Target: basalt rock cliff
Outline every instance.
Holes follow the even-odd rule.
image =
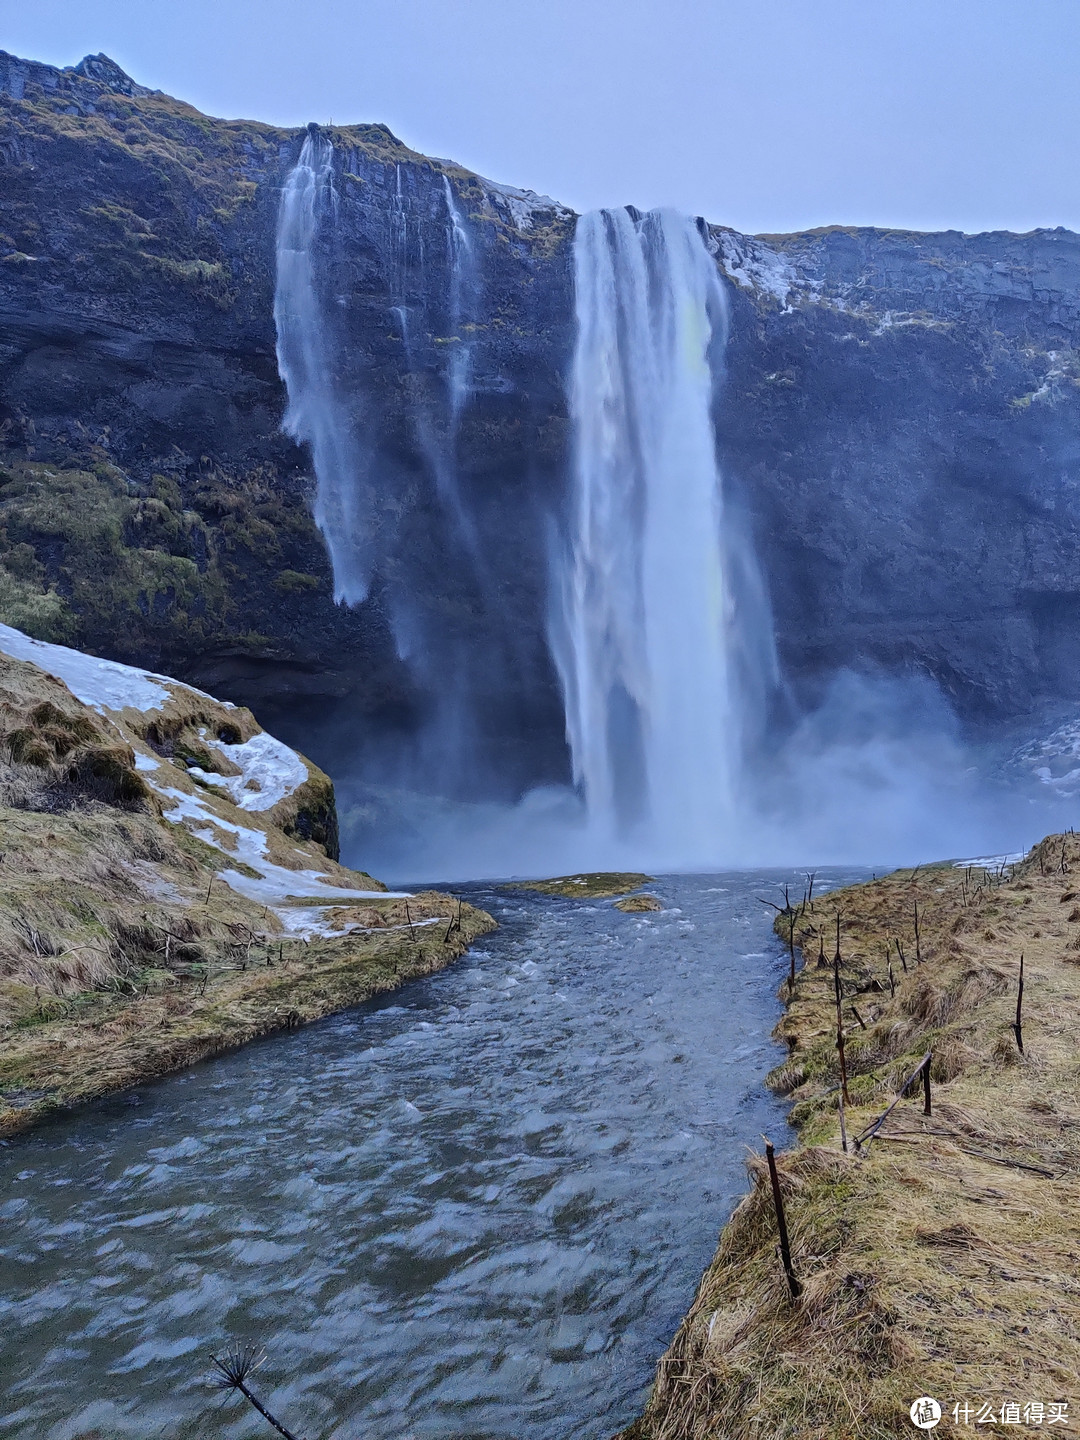
[[[379,124],[332,128],[337,228],[318,256],[324,300],[334,315],[336,384],[350,407],[378,493],[379,562],[370,598],[353,608],[336,604],[325,545],[312,520],[312,458],[281,431],[286,398],[275,358],[275,236],[281,192],[305,132],[212,118],[134,83],[103,55],[64,71],[0,54],[0,619],[45,638],[166,671],[257,709],[277,731],[325,762],[340,735],[409,734],[446,696],[467,697],[476,771],[504,794],[567,774],[562,712],[545,638],[549,528],[564,501],[567,472],[566,380],[573,341],[571,211],[410,150]],[[842,664],[929,673],[969,722],[1013,723],[1045,703],[1080,700],[1080,355],[1080,238],[1063,230],[973,236],[845,229],[755,239],[715,225],[706,231],[731,295],[731,333],[716,422],[733,501],[746,509],[767,576],[785,671],[796,695]],[[468,273],[455,246],[454,214],[467,234]]]

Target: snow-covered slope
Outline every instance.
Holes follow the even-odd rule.
[[[343,903],[389,897],[386,891],[327,857],[326,846],[304,837],[304,817],[319,807],[333,809],[332,787],[326,776],[303,757],[261,729],[249,712],[168,677],[32,638],[11,627],[0,624],[0,656],[31,664],[64,685],[74,699],[91,708],[132,752],[134,768],[159,803],[163,820],[186,830],[233,861],[218,872],[218,878],[239,894],[275,913],[284,932],[298,937],[348,933],[349,925],[334,924],[334,907]]]

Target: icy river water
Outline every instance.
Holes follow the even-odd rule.
[[[268,1356],[252,1385],[302,1440],[604,1440],[639,1411],[657,1360],[689,1304],[722,1225],[745,1188],[744,1153],[766,1131],[785,1139],[784,1110],[761,1085],[780,1052],[769,1036],[788,959],[771,932],[771,912],[757,901],[794,876],[773,872],[669,877],[649,886],[666,908],[650,915],[483,886],[456,887],[495,915],[501,926],[452,968],[376,1002],[214,1060],[0,1145],[0,1435],[6,1440],[251,1437],[274,1433],[253,1410],[208,1388],[208,1355],[235,1340],[262,1343]],[[846,883],[863,873],[833,871],[816,883]]]

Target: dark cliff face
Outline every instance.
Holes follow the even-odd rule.
[[[971,236],[836,229],[759,243],[717,232],[730,271],[760,281],[757,290],[737,289],[729,361],[729,391],[719,419],[729,466],[752,498],[788,674],[808,679],[828,668],[861,660],[932,673],[967,718],[1001,720],[1024,715],[1044,702],[1080,698],[1080,237],[1064,230]]]
[[[571,213],[410,151],[379,125],[330,131],[338,212],[315,257],[335,380],[375,486],[379,560],[370,597],[357,607],[336,606],[326,548],[313,522],[311,457],[280,430],[286,400],[274,353],[275,232],[282,184],[299,153],[304,133],[214,119],[135,85],[102,56],[66,72],[0,56],[0,618],[47,637],[164,670],[238,700],[324,762],[374,736],[417,736],[435,784],[472,791],[481,772],[500,794],[566,775],[562,714],[545,640],[547,531],[566,494],[565,384],[572,343]],[[1014,721],[1045,702],[1080,699],[1079,361],[1080,239],[1064,231],[974,236],[840,230],[754,240],[719,228],[709,232],[733,300],[727,376],[716,408],[726,476],[749,516],[770,588],[786,673],[808,698],[827,671],[848,664],[932,673],[968,720]],[[468,233],[468,256],[454,250],[452,207]]]
[[[340,389],[378,487],[381,561],[369,601],[354,608],[335,604],[327,552],[310,516],[315,483],[309,455],[281,432],[286,399],[274,353],[275,230],[282,187],[304,136],[253,123],[213,121],[179,102],[136,86],[103,56],[66,71],[0,56],[0,483],[0,606],[9,621],[47,637],[165,670],[251,705],[286,735],[319,729],[344,746],[369,733],[424,731],[425,716],[449,695],[478,719],[472,771],[492,775],[504,792],[565,774],[561,711],[544,637],[545,523],[564,469],[565,425],[562,372],[570,344],[569,211],[411,152],[379,125],[333,131],[338,218],[318,257]],[[450,316],[448,185],[471,238],[476,273]],[[444,415],[451,356],[468,348],[468,394],[450,443]],[[464,536],[442,491],[450,465],[473,524]],[[446,736],[428,758],[433,769],[451,759]]]

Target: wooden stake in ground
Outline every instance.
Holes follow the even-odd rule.
[[[795,960],[794,935],[796,920],[796,916],[794,912],[790,915],[789,934],[789,947],[790,961],[789,984],[789,992],[793,993],[795,985]]]
[[[1024,1048],[1022,1034],[1022,1004],[1024,985],[1024,957],[1021,953],[1019,968],[1019,977],[1015,1024],[1013,1026],[1019,1053],[1024,1054]]]
[[[848,1152],[848,1147],[846,1127],[845,1108],[842,1091],[839,1097],[839,1118],[841,1137],[842,1149],[845,1154]]]
[[[842,1024],[838,1023],[837,1032],[837,1047],[839,1058],[841,1085],[841,1092],[845,1103],[850,1104],[846,1067],[845,1042]]]
[[[789,1241],[773,1145],[767,1138],[765,1138],[767,1160],[769,1168],[774,1204],[777,1220],[781,1256],[792,1300],[797,1300],[802,1290],[802,1286],[795,1274],[792,1261]]]
[[[903,1098],[912,1084],[924,1071],[924,1066],[928,1070],[933,1052],[927,1051],[917,1066],[902,1084],[893,1100],[883,1113],[855,1138],[855,1148],[858,1153],[863,1144],[871,1141],[884,1122]]]
[[[931,1102],[930,1069],[931,1062],[928,1054],[923,1066],[924,1115],[929,1117],[932,1113]]]
[[[917,965],[921,965],[922,961],[921,953],[920,934],[918,904],[917,899],[914,900],[914,933],[916,953],[916,961]]]
[[[837,1030],[836,1047],[838,1052],[841,1082],[841,1092],[844,1103],[850,1104],[846,1067],[845,1044],[842,1019],[842,991],[839,972],[840,957],[838,949],[834,962],[834,986]]]

